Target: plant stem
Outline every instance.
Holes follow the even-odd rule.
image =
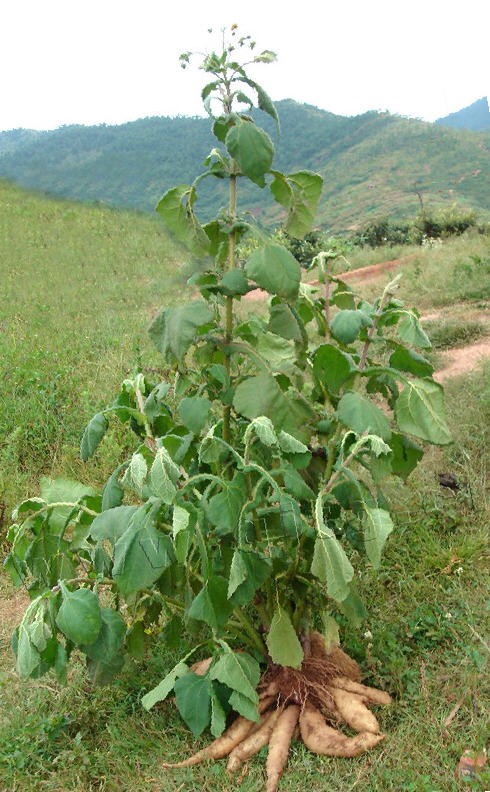
[[[236,608],[233,613],[235,619],[240,623],[241,627],[258,651],[265,656],[267,652],[264,642],[262,638],[247,615],[243,610]]]
[[[225,307],[225,359],[224,363],[228,380],[230,379],[231,371],[231,353],[227,348],[231,342],[233,337],[233,296],[227,296]],[[235,163],[232,161],[232,172],[230,176],[229,187],[229,208],[230,220],[233,224],[236,219],[237,201],[236,194],[236,187],[237,177],[235,172]],[[236,233],[234,229],[230,232],[228,246],[228,272],[236,268]],[[224,410],[223,438],[226,442],[230,443],[230,429],[231,405],[227,404]]]

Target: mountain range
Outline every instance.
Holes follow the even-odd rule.
[[[423,206],[434,209],[457,203],[463,208],[474,208],[483,219],[490,218],[490,126],[485,126],[484,99],[458,113],[432,123],[375,111],[356,116],[341,116],[289,100],[276,103],[282,127],[279,139],[268,116],[259,120],[277,143],[276,168],[290,172],[302,169],[316,170],[324,177],[324,188],[317,215],[318,226],[337,232],[360,227],[366,221],[383,216],[398,219],[414,215]],[[45,132],[21,129],[0,133],[0,176],[21,186],[54,195],[151,212],[162,193],[172,186],[191,182],[203,169],[202,162],[216,141],[211,134],[209,119],[197,117],[152,117],[116,126],[101,125],[95,126],[72,125]],[[243,185],[240,195],[243,205],[267,225],[280,222],[281,214],[267,190]],[[206,220],[219,205],[226,205],[225,185],[219,181],[207,179],[199,186],[196,210]],[[461,128],[465,120],[476,125],[473,129]]]

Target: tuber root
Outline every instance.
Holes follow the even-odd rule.
[[[300,713],[300,707],[296,705],[290,705],[283,710],[278,718],[270,738],[268,756],[266,764],[267,779],[266,792],[276,792],[279,781],[287,761],[290,744],[298,722]]]
[[[307,703],[304,707],[299,717],[301,737],[307,748],[317,754],[342,757],[355,757],[372,748],[384,739],[385,735],[365,732],[352,737],[347,737],[335,729],[328,726],[319,710]]]

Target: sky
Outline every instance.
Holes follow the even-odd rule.
[[[490,94],[489,22],[488,0],[293,0],[280,3],[263,0],[131,0],[1,0],[0,15],[0,130],[19,128],[52,129],[65,124],[117,124],[149,116],[204,115],[199,95],[206,76],[197,67],[182,71],[177,58],[183,50],[206,51],[216,48],[222,28],[237,23],[239,34],[251,34],[257,42],[257,51],[267,48],[278,53],[277,63],[257,68],[253,75],[275,101],[288,97],[340,115],[354,115],[374,109],[432,121]]]

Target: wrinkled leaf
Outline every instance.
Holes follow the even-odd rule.
[[[301,275],[300,265],[291,253],[284,247],[275,243],[269,243],[264,246],[255,250],[248,259],[245,266],[246,274],[256,282],[258,286],[272,294],[276,294],[287,299],[293,299],[297,297]]]

